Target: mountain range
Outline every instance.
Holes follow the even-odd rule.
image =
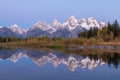
[[[45,36],[52,37],[56,37],[69,38],[73,38],[77,37],[79,33],[90,29],[91,27],[94,28],[94,27],[101,28],[105,26],[107,24],[101,21],[98,21],[96,20],[92,17],[85,19],[86,18],[81,19],[77,19],[73,16],[72,16],[68,18],[66,22],[62,23],[61,23],[56,20],[54,20],[51,24],[47,24],[43,21],[40,21],[36,23],[28,29],[26,30],[27,29],[22,29],[15,24],[9,27],[0,27],[0,36],[5,37],[10,36],[19,38],[28,37],[41,37]]]

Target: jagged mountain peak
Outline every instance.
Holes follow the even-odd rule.
[[[84,18],[79,20],[79,22],[81,26],[82,27],[88,30],[92,27],[96,27],[101,28],[105,26],[106,24],[100,21],[98,21],[92,17],[90,17],[86,19]]]
[[[36,23],[34,24],[36,25],[47,25],[44,21],[40,21]]]
[[[99,22],[95,19],[93,17],[89,17],[87,20],[88,23],[91,24],[89,23],[99,24]]]
[[[17,24],[13,24],[15,25],[10,26],[10,28],[19,28]]]
[[[88,20],[95,20],[95,18],[91,17],[89,17]]]
[[[63,27],[62,24],[58,21],[57,20],[53,20],[53,21],[50,25],[52,29],[54,29],[55,32],[56,30]]]
[[[29,29],[27,32],[27,35],[26,36],[30,34],[32,34],[30,36],[35,33],[35,34],[40,32],[40,28],[43,32],[44,30],[45,32],[47,25],[44,21],[40,21],[36,23],[30,28]],[[33,34],[33,32],[30,31],[32,31],[35,30]]]
[[[19,26],[15,24],[9,27],[9,28],[14,31],[15,30],[21,29],[18,27]]]
[[[70,16],[64,24],[63,22],[64,27],[70,31],[74,30],[79,24],[77,19],[73,16]]]
[[[74,16],[70,16],[67,21],[67,22],[72,23],[78,23],[78,21]]]
[[[67,19],[69,20],[73,20],[76,19],[75,16],[71,16]]]
[[[61,24],[58,20],[54,19],[56,20],[53,20],[52,25],[56,25]]]
[[[13,32],[14,32],[18,31],[20,28],[19,29],[18,25],[15,24],[9,27]]]
[[[18,25],[15,24],[9,27],[9,29],[13,31],[16,35],[17,36],[24,34],[26,30],[20,28]]]
[[[36,23],[30,28],[33,29],[40,28],[48,26],[47,25],[44,21],[40,21]]]

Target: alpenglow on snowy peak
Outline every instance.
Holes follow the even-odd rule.
[[[98,21],[96,20],[92,17],[85,19],[86,18],[81,19],[77,19],[73,16],[72,16],[68,18],[66,22],[62,23],[58,22],[60,21],[54,20],[51,24],[47,24],[43,21],[40,21],[36,23],[27,30],[21,29],[16,25],[17,24],[10,26],[12,27],[7,28],[7,31],[5,27],[0,27],[0,36],[4,36],[5,33],[7,35],[5,36],[21,37],[41,37],[45,36],[52,37],[59,37],[66,38],[70,37],[73,38],[77,37],[79,33],[90,29],[92,26],[92,28],[96,27],[101,28],[105,26],[107,24],[101,21]],[[10,35],[8,31],[10,31],[11,34]]]

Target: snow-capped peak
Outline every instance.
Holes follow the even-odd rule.
[[[72,17],[69,17],[67,21],[70,23],[78,23],[78,21],[74,16],[70,16]]]
[[[72,17],[69,17],[67,21],[64,23],[63,24],[65,27],[66,28],[70,31],[76,28],[79,24],[78,25],[78,21],[74,16],[70,16]]]
[[[75,20],[76,19],[75,16],[71,16],[67,19],[70,20]]]
[[[82,27],[88,30],[92,27],[96,27],[101,28],[105,26],[106,24],[98,21],[92,17],[91,17],[87,19],[84,18],[79,20],[79,22],[81,26]]]
[[[19,34],[24,34],[25,32],[25,31],[19,28],[18,25],[15,24],[9,27],[11,31],[12,30],[14,33]]]
[[[17,24],[15,24],[10,27],[11,28],[19,28]]]
[[[38,22],[29,29],[31,30],[36,29],[40,29],[44,31],[49,31],[51,27],[48,25],[43,21],[40,21]]]
[[[47,25],[44,21],[40,21],[38,22],[33,26],[40,26]]]
[[[47,25],[44,21],[40,21],[36,23],[31,27],[31,29],[38,28],[42,28],[47,26]]]
[[[53,28],[56,32],[56,30],[64,27],[62,25],[59,21],[55,20],[50,24],[51,28]]]
[[[88,19],[89,21],[93,21],[96,20],[92,17],[89,17]]]
[[[52,25],[56,25],[61,24],[59,21],[55,20],[53,20]]]

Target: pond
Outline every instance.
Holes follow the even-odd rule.
[[[64,51],[46,50],[34,50],[16,49],[11,50],[9,49],[1,49],[0,52],[0,80],[120,80],[120,65],[119,67],[120,59],[120,54],[116,52],[92,52],[86,53],[83,51]]]

